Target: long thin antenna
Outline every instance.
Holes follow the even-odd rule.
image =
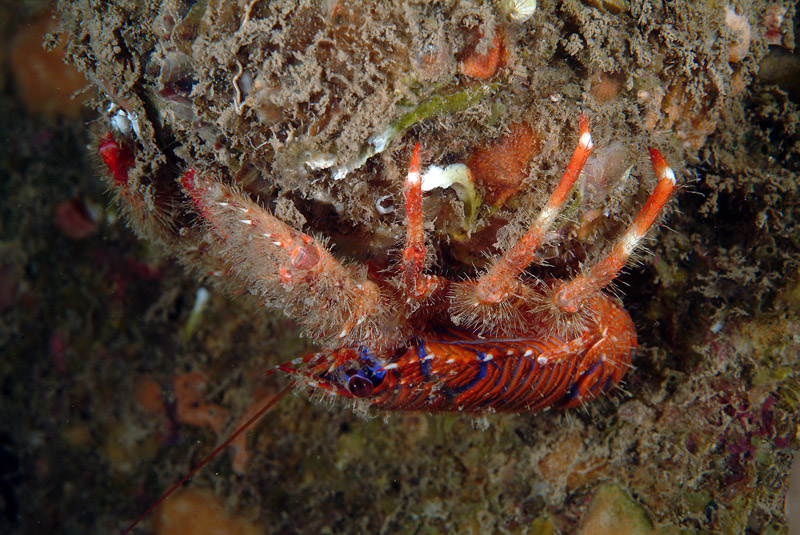
[[[142,514],[122,532],[122,535],[126,535],[151,513],[172,494],[223,450],[239,436],[247,430],[270,409],[278,403],[294,386],[295,382],[293,381],[274,396],[257,412],[219,445],[205,458],[181,479],[168,490]]]

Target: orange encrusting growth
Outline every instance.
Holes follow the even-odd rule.
[[[16,94],[30,115],[39,114],[50,117],[64,116],[74,120],[80,117],[84,105],[88,99],[88,93],[84,91],[87,81],[83,74],[65,58],[67,45],[64,34],[58,31],[59,26],[58,17],[48,11],[35,15],[31,15],[13,25],[9,23],[4,28],[4,33],[7,44],[4,48],[3,57],[3,64],[10,74],[9,78],[17,88]],[[56,35],[60,37],[59,42],[52,46],[42,46],[47,35]],[[13,36],[9,36],[9,30],[17,28]],[[7,21],[16,20],[10,17]]]
[[[155,380],[147,378],[142,380],[137,384],[135,398],[137,405],[147,412],[154,413],[164,413],[165,409],[161,386]]]
[[[473,32],[470,42],[465,49],[459,62],[459,71],[466,76],[480,80],[484,80],[490,78],[496,74],[499,69],[505,65],[507,58],[507,53],[505,43],[505,32],[499,25],[496,29],[490,45],[486,51],[482,53],[477,52],[484,35],[478,30]]]
[[[476,183],[484,188],[484,202],[493,206],[499,206],[519,191],[527,175],[527,169],[532,157],[540,150],[541,141],[528,124],[524,123],[515,123],[510,125],[508,133],[500,138],[480,147],[474,149],[466,163]]]
[[[202,395],[206,380],[204,375],[198,371],[175,375],[173,384],[176,398],[175,415],[178,422],[197,427],[208,427],[216,433],[220,433],[228,420],[228,411],[218,405],[204,401]]]
[[[189,488],[176,493],[171,500],[160,507],[155,516],[155,535],[259,535],[265,533],[264,528],[240,516],[230,514],[220,499],[209,489],[197,489]]]

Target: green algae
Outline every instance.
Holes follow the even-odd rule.
[[[499,83],[477,85],[479,86],[448,94],[435,94],[403,113],[393,120],[385,130],[370,137],[368,143],[363,144],[361,152],[356,160],[337,167],[334,171],[333,178],[339,180],[345,177],[350,173],[360,168],[372,157],[383,152],[392,146],[393,142],[401,137],[410,129],[416,125],[435,118],[458,113],[466,110],[494,93],[500,87]]]

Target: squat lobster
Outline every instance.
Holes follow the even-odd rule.
[[[676,188],[676,176],[656,149],[649,152],[659,182],[630,226],[605,257],[571,280],[532,280],[522,278],[573,187],[593,147],[586,117],[580,116],[580,139],[557,187],[524,236],[475,281],[454,281],[424,272],[426,251],[423,226],[419,144],[414,148],[405,185],[406,239],[400,271],[385,278],[368,275],[365,269],[342,265],[316,240],[282,222],[241,191],[188,169],[180,179],[181,192],[206,234],[196,249],[209,257],[206,264],[217,265],[247,283],[248,289],[300,321],[309,335],[334,347],[275,367],[296,378],[124,530],[128,533],[148,514],[281,399],[298,382],[314,392],[350,400],[388,411],[423,411],[514,412],[579,405],[614,388],[627,372],[637,343],[633,321],[618,301],[603,290],[619,273]],[[100,141],[99,153],[111,171],[120,202],[138,202],[127,177],[134,160],[132,153],[109,136]]]
[[[248,280],[251,292],[264,295],[269,302],[284,304],[288,315],[299,318],[310,336],[338,346],[277,367],[315,391],[350,399],[360,399],[384,410],[469,411],[528,411],[550,406],[575,406],[613,388],[626,373],[637,345],[634,324],[620,303],[602,290],[615,278],[658,215],[676,186],[675,176],[658,151],[651,148],[650,155],[659,183],[635,219],[607,256],[571,280],[526,281],[521,278],[555,220],[593,147],[586,117],[580,117],[580,138],[559,184],[525,235],[476,280],[457,282],[423,272],[426,252],[423,228],[419,144],[415,147],[405,185],[406,239],[399,277],[384,279],[368,277],[364,271],[343,266],[316,240],[286,225],[240,192],[189,170],[182,176],[181,185],[212,236],[209,241],[240,277]]]

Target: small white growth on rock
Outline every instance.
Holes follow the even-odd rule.
[[[471,173],[466,165],[462,163],[456,163],[443,168],[435,165],[427,167],[425,171],[422,175],[422,191],[430,191],[437,188],[448,188],[455,184],[459,184],[468,188],[472,188],[472,178]]]
[[[511,20],[515,22],[520,23],[527,21],[537,9],[537,0],[502,0],[500,3],[500,11],[504,14]]]
[[[106,113],[108,114],[111,128],[125,135],[129,134],[132,130],[136,137],[140,137],[140,128],[138,122],[138,115],[134,112],[128,112],[125,110],[112,103],[107,108]]]
[[[313,170],[326,169],[332,167],[336,162],[336,156],[328,153],[318,153],[311,156],[303,162],[309,169]]]
[[[725,9],[726,18],[725,19],[726,24],[736,36],[736,40],[729,45],[729,62],[734,63],[742,60],[748,53],[751,41],[751,26],[746,17],[739,15],[729,4]]]
[[[379,197],[376,201],[375,205],[377,210],[379,214],[384,215],[395,212],[395,208],[391,201],[388,205],[384,206],[384,201],[391,200],[393,196],[390,194]]]

